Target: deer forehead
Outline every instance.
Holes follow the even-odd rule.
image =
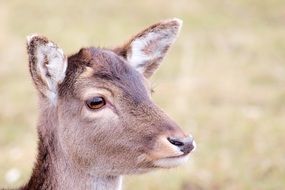
[[[82,97],[90,96],[90,94],[100,94],[100,90],[107,90],[112,93],[107,96],[118,94],[123,94],[127,96],[135,101],[141,101],[144,99],[149,99],[149,84],[147,80],[138,72],[127,63],[125,59],[119,56],[112,51],[104,49],[96,48],[85,48],[80,50],[77,54],[73,55],[68,58],[68,63],[66,80],[64,82],[61,86],[67,90],[73,90],[74,92]],[[65,88],[72,86],[74,88]],[[68,85],[64,83],[72,83]]]

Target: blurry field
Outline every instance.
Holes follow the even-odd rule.
[[[232,190],[280,190],[285,189],[285,0],[279,0],[227,0],[215,0],[199,1],[179,0],[167,1],[163,0],[125,1],[108,0],[99,2],[94,0],[80,1],[44,1],[0,0],[0,178],[0,186],[5,187],[17,186],[28,180],[36,154],[36,141],[37,97],[28,72],[27,57],[25,49],[25,36],[31,33],[41,33],[58,43],[69,54],[75,52],[81,47],[94,45],[110,47],[124,42],[129,37],[148,25],[165,18],[177,17],[184,20],[184,26],[176,43],[167,56],[161,68],[152,81],[155,88],[154,100],[162,107],[187,131],[193,134],[198,144],[197,150],[186,165],[173,170],[162,170],[139,176],[126,177],[124,181],[124,189],[129,190],[217,190],[221,189]]]

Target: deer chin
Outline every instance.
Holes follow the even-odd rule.
[[[176,167],[182,164],[186,163],[189,158],[189,154],[185,154],[187,155],[182,155],[178,156],[168,157],[164,158],[154,161],[154,165],[157,167],[162,168],[171,168]]]

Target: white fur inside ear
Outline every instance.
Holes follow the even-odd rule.
[[[132,50],[130,55],[129,53],[127,58],[132,66],[136,68],[139,72],[143,72],[143,67],[141,67],[142,64],[147,61],[151,59],[153,59],[154,55],[150,54],[146,54],[143,50],[150,42],[151,41],[155,40],[158,36],[158,34],[154,33],[150,32],[152,33],[148,33],[145,37],[134,40],[131,45],[131,48]],[[158,54],[159,57],[159,53],[155,53]]]
[[[49,99],[54,100],[57,96],[57,86],[63,81],[65,77],[65,73],[67,66],[67,60],[65,56],[64,55],[63,51],[50,41],[49,43],[41,45],[38,46],[36,54],[37,59],[38,63],[37,62],[37,67],[42,79],[45,81],[48,87],[49,92],[47,92]]]
[[[163,30],[150,32],[134,40],[131,44],[131,51],[132,52],[127,55],[127,59],[132,66],[138,71],[142,73],[146,70],[148,63],[150,63],[154,60],[158,60],[163,58],[165,55],[167,50],[171,44],[175,41],[177,33],[172,30],[174,29],[170,28],[169,29],[165,29]]]

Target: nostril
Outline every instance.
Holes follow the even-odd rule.
[[[195,149],[195,142],[192,136],[189,136],[184,138],[178,139],[179,138],[168,137],[167,140],[172,144],[176,146],[180,149],[180,151],[184,153],[183,155],[185,155],[189,153]]]
[[[184,146],[184,143],[179,140],[174,138],[169,137],[167,138],[170,143],[174,145],[179,147]]]

